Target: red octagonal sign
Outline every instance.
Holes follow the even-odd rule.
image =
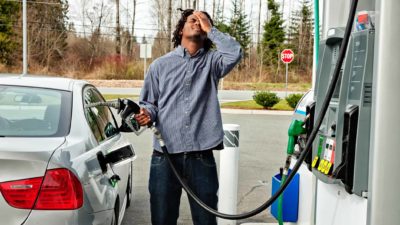
[[[281,53],[281,59],[283,63],[290,63],[292,62],[294,58],[294,54],[292,50],[290,49],[284,49]]]

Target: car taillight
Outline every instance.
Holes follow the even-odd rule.
[[[77,209],[81,207],[83,203],[83,192],[81,184],[77,177],[70,171],[66,169],[54,169],[47,171],[42,184],[34,209],[45,210],[68,210]]]
[[[10,206],[21,209],[32,209],[38,194],[43,178],[44,177],[37,177],[39,178],[34,178],[22,180],[7,182],[0,183],[0,191],[7,202]]]
[[[0,183],[0,189],[6,200],[12,207],[24,209],[47,210],[71,210],[80,208],[83,204],[83,192],[81,184],[77,177],[69,170],[61,168],[62,169],[57,169],[47,170],[44,178],[35,178],[23,180]]]

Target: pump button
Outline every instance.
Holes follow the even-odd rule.
[[[326,169],[327,171],[328,161],[324,160],[323,162],[323,166],[322,167],[321,172],[325,174]]]
[[[317,156],[316,155],[312,162],[312,167],[315,168],[316,168],[319,162],[319,157]]]
[[[324,174],[327,175],[331,173],[331,169],[333,164],[330,162],[326,160],[322,159],[319,164],[318,167],[318,171],[319,171]]]
[[[327,166],[327,162],[328,161],[324,160],[323,165],[321,171],[321,172],[325,174],[325,173]]]
[[[326,161],[322,159],[319,164],[318,167],[318,171],[322,172],[324,167],[324,162]]]
[[[325,170],[325,174],[327,175],[331,173],[332,163],[330,162],[329,161]]]

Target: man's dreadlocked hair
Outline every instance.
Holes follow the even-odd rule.
[[[180,11],[181,11],[181,17],[178,22],[175,30],[173,33],[173,37],[172,42],[174,43],[174,47],[176,47],[180,45],[182,40],[182,35],[179,33],[181,32],[188,17],[193,14],[194,10],[193,9],[189,9],[183,10],[180,8],[177,9]],[[205,51],[207,51],[211,48],[213,44],[211,40],[207,38],[204,40],[204,44],[203,47]],[[209,19],[212,26],[213,26],[213,22],[210,16],[207,12],[203,11],[202,11],[208,18]]]

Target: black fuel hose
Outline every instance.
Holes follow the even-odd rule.
[[[234,215],[222,213],[217,211],[213,209],[208,206],[197,197],[186,183],[182,178],[174,166],[169,156],[168,151],[161,138],[162,144],[162,150],[165,155],[170,166],[179,181],[189,196],[193,198],[200,206],[210,213],[218,217],[231,220],[236,220],[248,218],[253,216],[261,212],[269,207],[282,193],[288,185],[295,175],[300,167],[306,156],[310,150],[313,142],[323,121],[323,119],[329,106],[330,101],[333,95],[339,76],[340,71],[344,60],[348,45],[357,7],[358,0],[353,0],[352,3],[347,23],[343,41],[341,46],[338,60],[325,98],[320,112],[314,127],[308,139],[304,150],[299,157],[291,172],[288,176],[286,180],[274,194],[264,204],[253,210],[249,212],[241,214]]]

